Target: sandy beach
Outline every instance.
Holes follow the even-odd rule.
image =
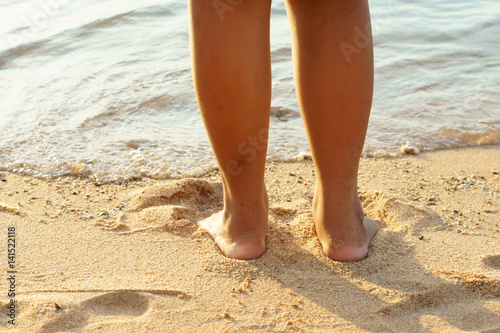
[[[362,158],[358,187],[366,215],[382,221],[383,227],[376,236],[367,259],[354,263],[335,263],[322,254],[314,231],[311,213],[314,174],[311,160],[267,163],[266,180],[270,202],[267,252],[257,260],[241,261],[224,258],[207,233],[197,228],[197,222],[221,209],[222,190],[217,169],[201,177],[159,181],[147,179],[119,184],[101,184],[74,178],[44,180],[0,171],[0,223],[2,227],[1,332],[321,332],[500,332],[500,146],[485,146],[408,155],[396,158]],[[7,258],[8,243],[15,243],[15,256]],[[10,312],[11,299],[16,311]],[[15,295],[8,296],[10,288]]]

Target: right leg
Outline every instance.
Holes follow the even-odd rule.
[[[315,167],[317,179],[313,205],[313,215],[317,233],[325,254],[334,260],[343,261],[359,260],[367,255],[368,247],[379,227],[379,222],[364,218],[357,191],[357,174],[359,161],[365,137],[371,104],[373,87],[373,53],[371,39],[366,37],[366,30],[370,28],[370,18],[367,0],[287,0],[287,9],[289,13],[292,29],[294,68],[299,103],[303,117]],[[359,48],[351,54],[345,55],[342,46],[357,44]],[[359,34],[365,32],[363,44],[359,42]]]
[[[223,253],[228,257],[238,259],[251,259],[259,257],[265,250],[265,239],[267,228],[268,207],[267,196],[264,181],[271,94],[270,50],[269,41],[270,0],[189,0],[191,44],[194,83],[199,106],[221,173],[224,191],[224,210],[200,222],[200,226],[209,232]]]

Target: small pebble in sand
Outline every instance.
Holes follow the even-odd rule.
[[[0,209],[10,210],[15,211],[19,210],[20,206],[17,204],[10,204],[8,203],[0,202]]]
[[[416,147],[412,146],[408,143],[405,143],[407,144],[401,146],[401,151],[403,154],[412,155],[417,155],[420,153],[420,149]]]

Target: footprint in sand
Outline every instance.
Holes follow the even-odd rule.
[[[136,292],[128,291],[119,291],[105,294],[94,297],[82,303],[81,306],[85,311],[101,316],[132,316],[137,317],[142,315],[149,309],[149,298]]]
[[[181,236],[188,236],[196,230],[195,222],[209,215],[215,206],[220,205],[222,194],[222,187],[220,183],[214,183],[197,179],[182,179],[151,186],[132,192],[127,201],[127,208],[115,216],[101,219],[94,225],[107,230],[122,233],[130,233],[152,229],[163,230]]]
[[[364,207],[365,212],[368,217],[382,221],[387,227],[395,231],[403,231],[414,235],[419,234],[425,230],[441,230],[447,226],[436,213],[426,207],[411,203],[402,201],[396,198],[391,197],[389,198],[380,193],[374,192],[363,192],[360,197]]]
[[[95,296],[77,305],[65,305],[59,306],[58,312],[59,314],[56,318],[44,324],[41,328],[39,332],[44,333],[50,333],[61,332],[69,330],[82,329],[90,324],[99,323],[104,323],[111,320],[116,323],[130,321],[145,314],[149,308],[149,298],[141,293],[130,291],[117,291]]]
[[[500,270],[500,255],[491,255],[482,259],[483,264],[490,268]]]

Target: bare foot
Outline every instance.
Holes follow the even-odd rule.
[[[246,230],[242,229],[238,230],[238,222],[235,222],[236,218],[231,217],[227,217],[223,210],[214,214],[206,219],[199,222],[199,226],[210,234],[224,255],[228,258],[246,260],[255,259],[261,256],[265,251],[265,237],[267,226],[267,215],[263,222],[261,217],[256,224],[254,219],[252,223],[258,227],[253,230]],[[241,226],[241,221],[239,221]]]
[[[365,218],[357,197],[353,200],[354,204],[354,208],[349,209],[350,204],[346,203],[335,207],[331,205],[320,204],[321,200],[315,200],[313,214],[317,233],[324,253],[330,258],[336,261],[346,262],[364,260],[367,256],[370,243],[380,228],[380,221]],[[341,201],[332,201],[338,203]]]
[[[376,234],[380,227],[380,221],[369,219],[365,217],[363,220],[362,226],[357,230],[352,230],[347,233],[338,233],[320,232],[317,227],[318,236],[324,252],[328,257],[336,261],[347,262],[364,260],[367,257],[369,245]]]

